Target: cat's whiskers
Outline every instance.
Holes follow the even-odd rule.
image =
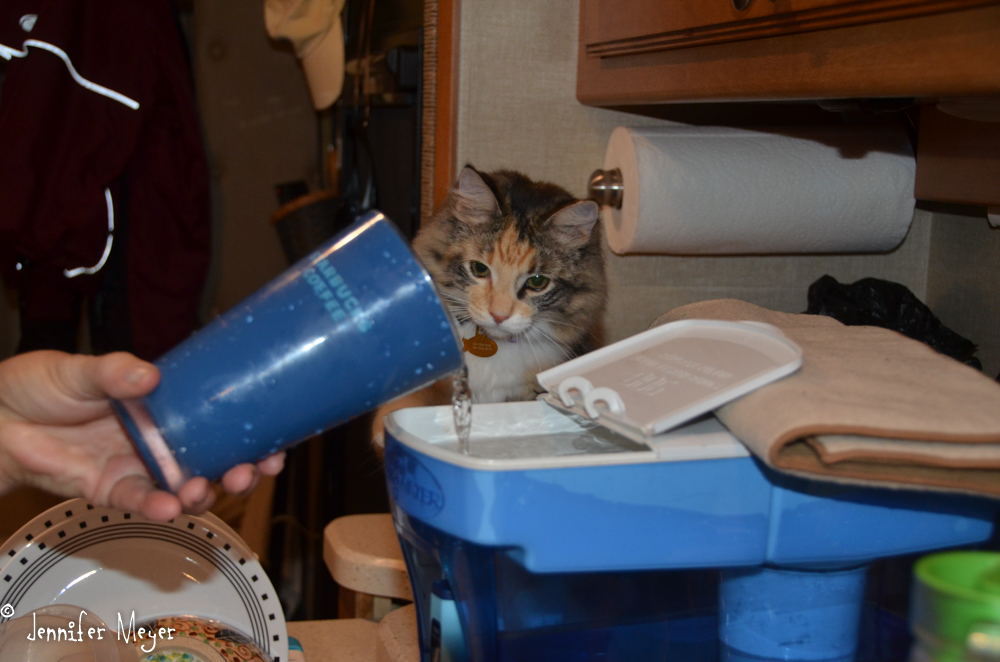
[[[553,334],[561,332],[560,335],[567,336],[566,340],[560,341],[568,346],[573,342],[586,337],[592,333],[592,330],[580,325],[546,317],[541,317],[539,321],[543,321],[550,326],[550,330]]]
[[[540,370],[542,367],[541,362],[539,359],[533,343],[532,343],[530,335],[530,331],[534,329],[534,326],[524,333],[524,339],[527,343],[532,352],[535,360],[536,370]]]
[[[468,310],[468,301],[464,297],[449,291],[443,290],[439,290],[439,297],[445,302],[448,309],[455,321],[459,325],[471,322],[471,317]]]
[[[586,332],[588,329],[580,325],[552,318],[552,317],[544,316],[546,317],[539,317],[539,320],[544,322],[548,324],[564,326],[581,330]]]
[[[572,347],[568,344],[555,338],[552,334],[543,328],[541,324],[535,324],[533,327],[542,337],[556,346],[563,354],[567,358],[573,355]]]
[[[468,301],[465,299],[458,296],[447,293],[441,293],[440,298],[445,301],[456,305],[466,310],[468,306]]]
[[[467,302],[467,298],[464,293],[460,291],[456,292],[456,291],[440,289],[439,293],[442,298],[448,299],[463,303]]]

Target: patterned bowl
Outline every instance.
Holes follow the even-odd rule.
[[[153,619],[138,626],[135,631],[138,635],[141,627],[145,635],[134,642],[141,662],[272,662],[272,658],[249,637],[219,622],[190,616],[177,616]]]

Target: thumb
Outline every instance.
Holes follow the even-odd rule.
[[[159,382],[160,374],[156,366],[125,352],[117,352],[97,357],[83,356],[73,356],[71,361],[59,364],[58,374],[67,391],[85,400],[102,400],[108,397],[123,399],[140,397],[152,391]]]

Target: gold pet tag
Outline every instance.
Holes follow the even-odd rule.
[[[477,327],[477,331],[473,338],[463,338],[463,350],[479,357],[489,357],[494,355],[498,350],[497,344],[485,334],[485,332]]]

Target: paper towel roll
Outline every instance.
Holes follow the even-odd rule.
[[[903,129],[882,128],[814,127],[771,133],[734,128],[684,126],[657,128],[615,128],[609,140],[603,168],[621,170],[624,190],[621,209],[604,208],[602,214],[610,246],[615,253],[702,254],[744,254],[882,252],[898,246],[905,237],[914,213],[915,158]]]

